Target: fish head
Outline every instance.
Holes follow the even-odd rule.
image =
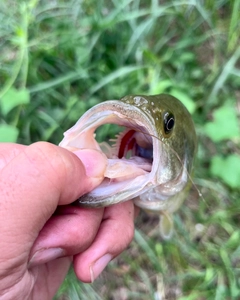
[[[102,207],[133,199],[138,206],[149,210],[172,212],[177,209],[180,201],[175,201],[176,196],[186,188],[188,180],[188,176],[191,171],[194,156],[196,149],[196,136],[193,122],[189,113],[180,101],[169,95],[162,94],[153,96],[135,95],[126,96],[119,100],[112,100],[103,102],[93,107],[85,113],[73,127],[64,133],[64,138],[59,145],[73,151],[80,149],[94,149],[105,153],[108,162],[103,181],[96,189],[78,199],[78,204],[90,207]],[[102,125],[107,123],[120,125],[124,128],[123,132],[116,136],[113,146],[106,142],[101,144],[96,141],[95,134],[96,129]]]

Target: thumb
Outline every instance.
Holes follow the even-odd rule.
[[[23,248],[29,246],[38,235],[39,232],[55,210],[58,205],[65,204],[69,204],[85,193],[91,190],[103,180],[104,172],[106,165],[106,159],[100,152],[93,150],[81,150],[77,151],[76,155],[65,149],[45,142],[39,142],[25,147],[1,170],[0,183],[1,196],[0,217],[0,221],[1,235],[5,235],[3,240],[7,243],[15,243],[17,238],[21,239],[20,243]],[[10,231],[15,234],[9,234]]]

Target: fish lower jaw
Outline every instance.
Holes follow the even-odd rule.
[[[88,194],[84,195],[78,199],[78,204],[81,205],[91,207],[104,207],[121,202],[131,200],[141,194],[149,190],[149,184],[151,181],[151,173],[147,173],[147,174],[136,176],[126,179],[122,180],[112,180],[106,177],[101,184]]]

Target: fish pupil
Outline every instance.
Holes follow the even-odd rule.
[[[166,134],[169,134],[172,130],[174,126],[175,122],[174,115],[172,113],[166,112],[164,116],[164,130]]]

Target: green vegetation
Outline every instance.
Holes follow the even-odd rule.
[[[112,262],[105,273],[92,285],[78,283],[71,271],[55,299],[178,299],[182,300],[217,299],[240,299],[240,144],[239,121],[240,97],[240,0],[201,0],[173,1],[113,0],[25,1],[3,0],[0,4],[0,45],[1,49],[0,68],[0,140],[28,144],[42,139],[58,144],[64,131],[74,124],[85,111],[100,101],[119,98],[128,94],[150,94],[169,93],[179,98],[192,113],[199,139],[199,148],[193,180],[194,184],[187,200],[174,218],[175,232],[172,240],[164,241],[160,238],[157,218],[142,212],[138,219],[135,239],[127,251]],[[111,128],[105,128],[100,132],[101,140],[114,133]]]

